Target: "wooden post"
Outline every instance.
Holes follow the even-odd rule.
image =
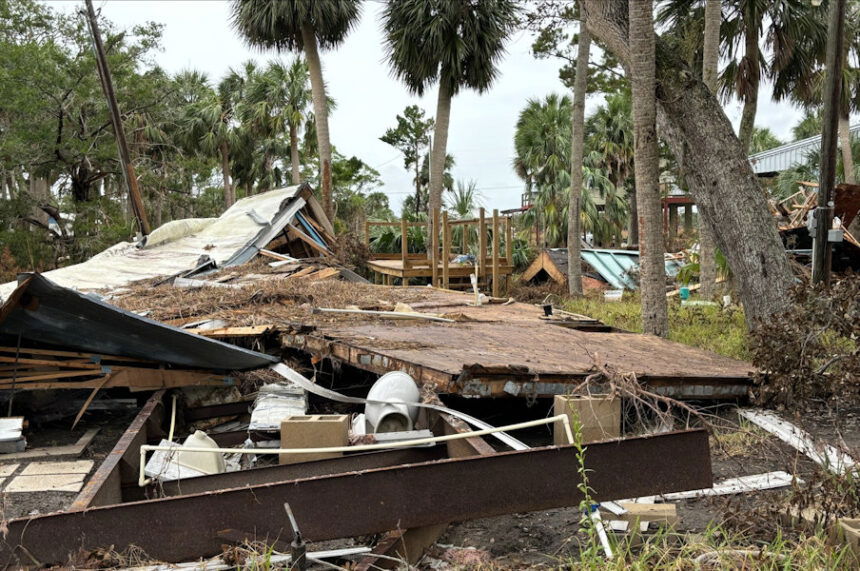
[[[364,227],[364,232],[365,238],[368,248],[370,247],[371,243],[370,223],[369,220],[365,220]]]
[[[461,233],[461,251],[460,253],[464,255],[468,253],[468,244],[469,228],[470,224],[462,224]]]
[[[430,261],[431,267],[431,282],[434,287],[439,286],[438,265],[438,240],[440,217],[440,209],[438,208],[433,211],[432,230],[434,234],[430,237],[431,251]]]
[[[88,23],[92,33],[98,73],[103,91],[107,101],[110,114],[111,122],[114,128],[122,171],[127,187],[133,211],[141,232],[145,236],[150,233],[150,227],[143,200],[141,196],[134,168],[131,162],[129,151],[122,124],[121,114],[116,99],[110,70],[108,66],[92,0],[86,0],[86,6]]]
[[[692,204],[688,203],[684,207],[684,232],[685,236],[691,236],[693,227]]]
[[[513,252],[513,240],[512,221],[512,217],[506,217],[506,235],[505,239],[506,251],[506,261],[508,266],[513,266],[513,260],[512,262]]]
[[[442,229],[443,233],[442,248],[442,287],[448,289],[450,284],[449,279],[449,253],[451,246],[451,230],[448,218],[448,212],[444,211],[442,214]]]
[[[485,211],[482,206],[479,210],[478,237],[478,252],[476,257],[478,261],[478,277],[486,276],[486,251],[487,247],[486,234],[486,228]]]
[[[499,268],[500,256],[499,215],[497,209],[493,209],[493,225],[492,230],[493,234],[492,269],[492,279],[493,277],[492,291],[493,297],[500,297],[500,266]]]
[[[669,214],[669,226],[668,235],[670,240],[676,239],[678,232],[679,221],[678,218],[678,205],[674,204],[668,204]]]
[[[409,226],[405,218],[401,218],[401,259],[402,273],[402,281],[401,285],[404,287],[408,287],[408,279],[406,276],[406,271],[409,267],[410,264],[408,256],[408,236]]]

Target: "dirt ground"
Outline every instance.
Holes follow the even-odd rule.
[[[537,566],[557,567],[575,558],[579,547],[577,532],[581,515],[577,507],[503,516],[453,524],[428,555],[441,562],[445,548],[451,546],[473,548],[488,554],[493,565],[504,568],[525,568]],[[711,439],[712,468],[715,482],[730,478],[781,470],[805,478],[815,470],[815,465],[807,458],[769,434],[745,424],[738,430],[739,420],[732,406],[716,412],[714,420],[716,434],[733,436]],[[748,526],[749,537],[767,540],[767,530],[756,530],[757,520],[751,519],[746,523],[738,514],[750,513],[751,509],[770,506],[785,507],[791,488],[773,490],[676,502],[680,523],[675,530],[680,532],[701,533],[711,524],[727,524],[736,529],[744,525]],[[860,443],[860,410],[826,411],[818,410],[798,419],[784,413],[785,418],[797,423],[820,440],[835,445],[842,439],[853,449]]]

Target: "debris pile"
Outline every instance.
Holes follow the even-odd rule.
[[[207,558],[207,565],[226,566],[258,560],[260,550],[275,550],[272,560],[294,563],[329,558],[367,569],[393,559],[414,563],[451,523],[524,512],[588,508],[579,520],[595,527],[606,557],[613,558],[611,534],[647,534],[650,527],[681,526],[683,503],[700,497],[786,487],[796,477],[783,471],[731,475],[715,486],[707,423],[688,400],[733,401],[744,398],[753,380],[750,365],[657,338],[615,331],[590,318],[475,292],[467,294],[427,287],[388,287],[363,283],[327,256],[332,231],[306,192],[296,187],[232,208],[217,222],[186,222],[174,235],[156,231],[148,244],[87,263],[121,267],[113,258],[146,258],[158,246],[169,263],[144,267],[135,280],[114,276],[105,284],[76,285],[87,294],[62,284],[71,274],[27,275],[9,291],[0,310],[0,351],[7,402],[29,412],[9,419],[0,442],[0,477],[12,504],[41,489],[61,494],[55,513],[14,512],[0,556],[4,565],[60,565],[135,547],[135,561],[180,564]],[[75,444],[21,450],[26,435],[38,441],[43,428],[25,425],[38,397],[60,391],[74,396],[58,414],[62,423],[80,422],[88,432]],[[251,228],[256,228],[212,248],[218,255],[199,260],[213,236],[200,238],[212,226]],[[483,564],[486,551],[449,547],[435,551],[437,561]],[[783,425],[763,426],[763,413],[744,411],[745,417],[784,438],[799,436]],[[130,401],[134,413],[111,421],[106,404]],[[100,428],[112,434],[103,450],[96,436]],[[354,538],[380,537],[372,546],[356,546]],[[183,239],[188,251],[168,253]],[[59,454],[74,457],[61,463],[48,461]],[[313,543],[333,540],[324,551]]]

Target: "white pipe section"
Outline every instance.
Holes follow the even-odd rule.
[[[270,449],[242,448],[175,447],[155,445],[140,445],[139,487],[143,487],[150,484],[153,480],[145,477],[146,452],[159,450],[164,451],[200,452],[228,454],[286,454],[329,453],[358,452],[415,446],[437,443],[482,436],[503,431],[527,428],[559,422],[563,424],[568,441],[571,445],[574,441],[568,415],[558,415],[556,416],[504,426],[475,431],[395,442],[378,444],[315,448]]]
[[[174,433],[176,416],[176,408],[177,398],[176,394],[172,394],[172,405],[171,420],[169,429],[168,440],[173,442],[173,437]]]

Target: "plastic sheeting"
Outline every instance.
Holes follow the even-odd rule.
[[[250,259],[261,246],[256,243],[268,236],[276,236],[291,220],[295,212],[305,203],[297,194],[302,187],[298,185],[275,190],[241,199],[216,219],[189,219],[170,222],[158,228],[140,244],[124,242],[117,244],[82,263],[46,272],[42,274],[58,285],[83,291],[111,290],[141,279],[179,274],[196,268],[204,261],[211,259],[218,266],[226,263],[241,253],[241,260]],[[0,285],[0,300],[7,299],[18,284],[12,282]],[[285,215],[292,210],[293,215]]]

